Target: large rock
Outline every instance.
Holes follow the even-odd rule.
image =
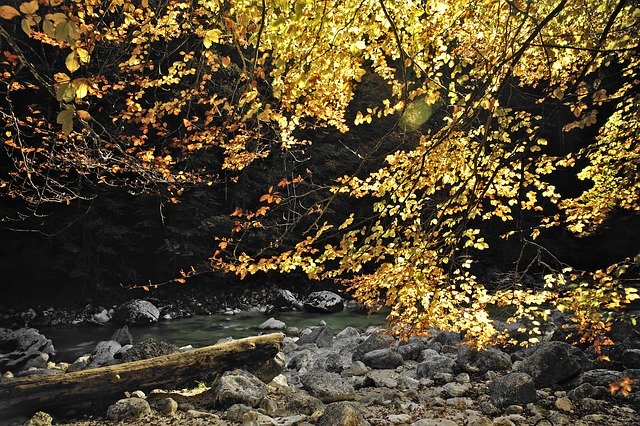
[[[333,330],[328,326],[324,325],[316,328],[309,333],[303,335],[298,339],[297,344],[301,345],[311,343],[315,343],[319,348],[326,347],[331,347],[334,341]]]
[[[30,360],[39,357],[42,353],[50,355],[55,353],[51,340],[48,339],[37,330],[33,328],[25,328],[14,330],[0,328],[0,373],[9,370],[16,371],[24,367]]]
[[[121,305],[116,309],[112,319],[119,324],[135,326],[140,325],[146,325],[156,323],[160,317],[160,313],[159,309],[149,302],[144,300],[132,300]]]
[[[328,405],[323,414],[318,420],[317,426],[366,426],[370,424],[363,418],[362,411],[361,405],[350,402],[337,402]]]
[[[132,397],[134,398],[121,399],[107,409],[107,417],[108,419],[120,422],[126,421],[137,420],[148,414],[151,414],[151,409],[149,404],[143,399]]]
[[[541,388],[550,386],[557,383],[560,383],[573,377],[590,368],[591,363],[586,356],[580,349],[563,342],[552,341],[542,343],[536,348],[532,354],[523,360],[518,369],[520,371],[528,374],[533,378],[536,388]]]
[[[380,349],[369,352],[363,355],[362,361],[364,364],[372,368],[379,369],[394,369],[403,364],[403,358],[396,350],[389,348],[384,349]]]
[[[277,311],[289,311],[295,309],[302,309],[303,305],[300,301],[296,299],[296,298],[291,291],[284,289],[278,289],[275,294],[273,299],[271,303]]]
[[[308,295],[304,302],[303,306],[305,310],[312,312],[330,313],[339,312],[344,309],[344,300],[338,295],[329,291],[320,291],[318,292],[314,292]]]
[[[114,356],[121,348],[121,345],[117,342],[109,340],[110,341],[100,341],[96,346],[90,356],[90,361],[87,368],[94,368],[103,366],[112,365],[118,363]]]
[[[455,361],[449,357],[437,354],[429,356],[417,366],[416,375],[418,379],[426,378],[431,379],[443,373],[452,374]]]
[[[320,370],[313,370],[299,377],[304,388],[313,396],[319,399],[324,403],[328,403],[340,401],[355,400],[355,388],[347,381],[337,374]]]
[[[256,327],[260,330],[285,330],[287,325],[283,322],[272,317],[270,318],[259,325]]]
[[[491,382],[488,387],[488,394],[492,404],[498,407],[506,407],[510,405],[523,405],[536,401],[536,389],[534,385],[534,381],[532,377],[525,373],[510,373]]]
[[[389,343],[384,337],[377,333],[373,333],[363,342],[359,344],[354,348],[352,356],[353,361],[361,361],[366,353],[376,350],[389,348]]]
[[[127,325],[126,325],[116,330],[112,335],[110,340],[118,342],[121,346],[129,345],[133,345],[133,339],[131,333],[130,333]]]
[[[268,388],[262,381],[249,372],[242,370],[234,370],[225,373],[217,379],[213,388],[213,392],[215,405],[222,407],[229,407],[235,404],[243,404],[252,407],[257,407],[260,402],[268,393]]]
[[[404,344],[399,345],[397,350],[404,360],[418,360],[423,350],[427,348],[424,342],[420,340],[410,341]]]
[[[480,351],[474,348],[468,347],[463,347],[458,350],[457,363],[465,372],[473,374],[485,374],[489,371],[509,371],[512,367],[512,363],[509,355],[495,348],[488,348]]]

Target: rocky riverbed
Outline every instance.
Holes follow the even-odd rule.
[[[334,331],[326,325],[298,330],[288,330],[287,325],[271,317],[261,326],[265,331],[278,330],[290,331],[284,339],[280,358],[282,371],[271,383],[264,383],[249,373],[239,370],[227,372],[219,380],[185,392],[158,390],[145,393],[135,389],[118,401],[108,401],[107,407],[87,418],[78,418],[79,413],[52,417],[40,412],[30,419],[17,419],[14,424],[51,424],[97,425],[126,424],[190,425],[231,424],[262,425],[367,425],[411,424],[420,426],[487,425],[640,425],[640,394],[634,384],[640,379],[640,343],[637,333],[627,330],[624,336],[610,352],[611,361],[598,361],[591,354],[561,341],[547,341],[530,348],[506,352],[498,348],[477,351],[466,346],[459,334],[434,331],[433,336],[399,341],[373,326],[364,331],[349,327]],[[132,344],[125,328],[99,347],[76,367],[54,364],[40,356],[30,356],[14,375],[41,374],[63,374],[64,370],[98,367],[97,359],[107,359],[106,364],[151,356],[180,349],[160,342]],[[22,331],[20,336],[29,336],[43,355],[52,343],[38,333]],[[342,309],[336,298],[333,310]],[[3,380],[9,382],[14,374],[7,374]]]

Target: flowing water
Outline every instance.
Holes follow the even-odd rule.
[[[200,347],[210,345],[222,338],[230,337],[240,338],[258,334],[257,326],[270,317],[257,312],[244,312],[234,315],[216,314],[208,316],[202,316],[164,321],[151,325],[129,328],[135,344],[151,338],[180,346],[189,345]],[[40,329],[47,338],[51,339],[56,350],[55,362],[73,362],[77,357],[91,352],[99,341],[108,340],[119,326],[111,323],[102,326],[76,325],[66,325]],[[290,327],[301,328],[318,325],[324,320],[336,333],[348,326],[363,330],[372,325],[385,325],[385,314],[375,313],[370,315],[345,309],[341,312],[332,314],[320,314],[304,312],[281,313],[275,317]]]

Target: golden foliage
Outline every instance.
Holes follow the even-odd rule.
[[[222,171],[236,172],[276,150],[304,146],[299,130],[317,126],[333,126],[341,131],[397,113],[402,131],[421,133],[415,146],[389,154],[384,165],[367,176],[344,176],[330,189],[334,196],[373,199],[372,219],[321,225],[291,248],[256,256],[231,250],[241,238],[220,240],[213,265],[242,276],[260,271],[301,269],[312,278],[345,280],[355,296],[369,306],[390,306],[389,319],[399,334],[426,333],[430,327],[463,331],[480,346],[499,337],[487,309],[508,304],[516,309],[509,321],[530,320],[531,344],[544,332],[539,322],[548,319],[548,306],[558,305],[574,313],[586,336],[597,341],[610,323],[606,311],[618,311],[638,296],[619,278],[634,258],[593,273],[565,271],[549,275],[544,291],[518,289],[490,292],[471,272],[475,254],[490,247],[480,225],[496,219],[512,229],[503,236],[532,244],[545,229],[561,226],[578,235],[593,233],[613,209],[639,210],[640,174],[638,71],[638,31],[640,12],[635,2],[548,0],[535,2],[500,0],[462,1],[416,0],[236,1],[199,0],[32,2],[0,7],[0,18],[20,25],[26,38],[62,50],[65,63],[47,61],[2,28],[12,50],[5,65],[6,94],[22,91],[19,74],[26,65],[43,96],[47,91],[62,106],[54,118],[33,113],[32,124],[16,116],[10,105],[2,110],[7,122],[4,145],[14,156],[14,178],[27,184],[9,193],[37,203],[43,197],[66,200],[71,191],[62,184],[44,193],[40,189],[50,170],[98,176],[100,182],[145,186],[160,182],[176,193],[185,182],[211,184],[217,177],[182,167],[179,160],[213,148],[223,153]],[[390,86],[390,95],[347,121],[347,109],[361,80],[367,73],[377,75]],[[271,188],[254,211],[235,210],[233,236],[261,227],[261,222],[284,198]],[[555,171],[582,167],[577,177],[594,185],[575,197],[564,197],[549,179]],[[562,136],[598,124],[597,142],[566,153]],[[557,134],[549,135],[550,118],[561,113],[574,117]],[[539,218],[539,226],[520,230],[518,216],[525,212]],[[444,113],[438,126],[422,126],[437,109]],[[527,93],[527,108],[509,100],[511,93]],[[608,70],[621,76],[619,84],[601,81]],[[37,134],[43,143],[29,147],[23,136]],[[293,179],[277,185],[288,190],[302,181]],[[599,124],[603,106],[614,110]],[[334,241],[322,236],[335,231]],[[310,214],[324,211],[315,205]],[[45,70],[36,64],[51,63]]]

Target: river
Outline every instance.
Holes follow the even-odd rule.
[[[239,338],[255,335],[261,331],[256,328],[269,317],[257,312],[242,312],[235,315],[219,314],[161,321],[152,325],[129,328],[135,344],[151,338],[181,346],[190,345],[197,347],[210,345],[222,338],[230,337]],[[52,340],[56,353],[55,362],[72,362],[80,356],[91,352],[99,341],[108,340],[119,326],[110,322],[105,325],[66,325],[44,328],[40,330],[47,338]],[[385,325],[385,316],[379,312],[370,315],[345,309],[341,312],[332,314],[321,314],[305,312],[293,312],[280,314],[274,317],[284,322],[289,327],[301,328],[318,325],[323,321],[337,332],[348,326],[363,330],[372,325]]]

